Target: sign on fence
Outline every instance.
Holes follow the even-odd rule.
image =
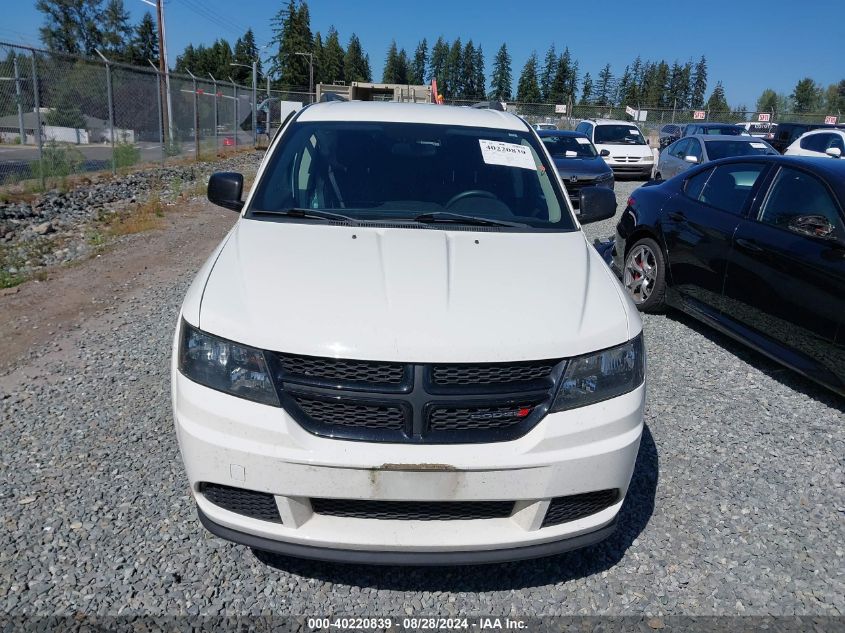
[[[838,116],[829,115],[825,117],[825,124],[828,124],[833,125],[837,124]]]
[[[625,110],[628,115],[636,119],[637,117],[637,110],[629,106],[626,106]]]
[[[564,105],[559,104],[555,105],[555,113],[558,114],[566,114],[567,112],[567,105]]]
[[[771,114],[769,113],[758,113],[758,122],[770,122],[771,118]]]
[[[706,115],[705,111],[698,110],[693,112],[693,119],[696,120],[701,120],[705,119]]]

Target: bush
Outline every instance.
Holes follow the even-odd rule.
[[[117,143],[114,148],[114,158],[117,169],[130,167],[139,162],[141,155],[140,150],[130,143]]]
[[[31,162],[30,166],[33,178],[63,178],[80,171],[84,163],[85,159],[82,153],[72,146],[60,145],[53,141],[43,147],[42,158]]]

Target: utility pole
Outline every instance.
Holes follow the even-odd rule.
[[[160,76],[159,81],[163,76],[165,85],[164,91],[166,100],[165,118],[165,126],[168,131],[168,137],[171,144],[173,144],[174,136],[169,70],[169,66],[167,60],[166,35],[163,4],[162,0],[158,0],[154,2],[150,0],[140,0],[145,3],[156,8],[158,40],[159,46],[159,68]]]

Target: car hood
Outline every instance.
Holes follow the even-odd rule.
[[[594,178],[602,174],[612,173],[603,158],[597,156],[593,158],[555,158],[554,162],[559,174],[565,179],[571,176],[582,176]]]
[[[209,275],[202,295],[198,327],[215,335],[264,349],[317,356],[412,362],[486,362],[539,359],[572,356],[624,342],[641,329],[639,318],[614,278],[581,232],[526,233],[397,228],[354,227],[241,219],[231,234]]]

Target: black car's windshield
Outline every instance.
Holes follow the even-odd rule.
[[[334,212],[358,221],[424,221],[427,227],[444,228],[461,223],[502,227],[531,227],[560,230],[576,230],[571,215],[565,207],[552,170],[533,135],[529,132],[429,124],[371,122],[294,122],[286,132],[260,180],[250,206],[251,217],[287,219],[294,221],[318,221],[301,212],[285,213],[292,209]]]
[[[595,144],[613,144],[636,145],[645,145],[646,143],[639,131],[635,126],[624,125],[620,124],[602,124],[595,127],[594,140]]]
[[[775,155],[779,153],[765,142],[754,140],[709,140],[704,142],[709,160],[717,160],[722,158],[751,155]]]
[[[732,126],[710,127],[704,127],[701,133],[707,135],[741,135],[745,130],[738,126]]]
[[[553,135],[541,135],[541,139],[551,155],[554,159],[573,158],[593,158],[598,155],[588,138],[582,136]]]

